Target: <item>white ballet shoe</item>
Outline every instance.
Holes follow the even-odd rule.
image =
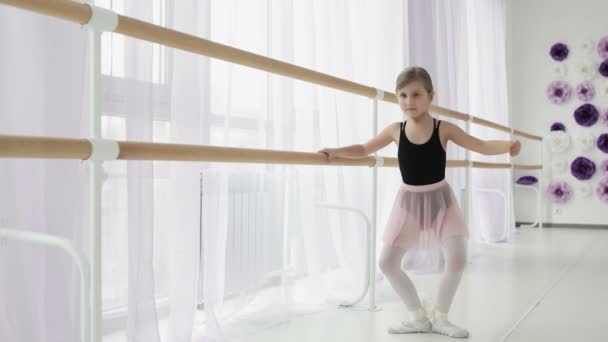
[[[466,330],[453,324],[447,320],[447,314],[445,314],[434,310],[429,313],[430,319],[432,323],[432,331],[436,333],[442,334],[450,337],[457,338],[465,338],[469,337],[469,332]]]
[[[432,330],[432,323],[427,319],[421,321],[415,321],[417,320],[409,321],[405,321],[394,325],[388,328],[388,333],[393,334],[421,333],[430,333]]]
[[[432,331],[432,325],[431,321],[427,317],[427,311],[423,308],[421,308],[416,311],[410,312],[414,320],[408,321],[404,321],[389,327],[388,329],[388,333],[393,334],[422,333],[428,333]]]

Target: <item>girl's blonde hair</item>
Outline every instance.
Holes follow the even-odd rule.
[[[428,72],[424,68],[415,66],[405,68],[398,76],[396,82],[396,91],[397,91],[413,81],[420,81],[423,85],[425,89],[429,94],[433,94],[433,86],[431,78]]]

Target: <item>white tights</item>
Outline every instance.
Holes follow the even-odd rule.
[[[445,269],[439,287],[435,309],[442,313],[447,314],[451,305],[462,275],[466,262],[466,240],[459,237],[446,240],[442,246],[445,262]],[[380,258],[379,266],[393,288],[403,301],[410,312],[418,311],[422,306],[416,290],[411,280],[408,276],[401,268],[401,261],[407,250],[402,248],[388,245],[384,245]]]

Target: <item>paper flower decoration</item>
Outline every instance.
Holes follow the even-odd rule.
[[[593,134],[589,132],[583,132],[578,135],[576,141],[577,139],[578,146],[580,147],[581,151],[587,151],[593,148],[595,144],[595,138]]]
[[[556,153],[560,153],[566,150],[570,143],[570,139],[568,134],[563,131],[554,131],[549,134],[548,140],[547,139],[551,152]]]
[[[593,52],[595,48],[595,44],[593,40],[591,39],[583,41],[580,45],[580,49],[581,53],[585,55],[589,55]]]
[[[565,160],[559,159],[557,160],[553,160],[552,163],[552,169],[553,173],[558,174],[562,174],[566,169],[567,163]]]
[[[570,165],[571,174],[579,180],[587,180],[591,178],[595,174],[596,168],[595,163],[587,158],[583,157],[577,157]]]
[[[591,186],[587,183],[582,183],[578,186],[581,197],[586,198],[588,198],[591,194]]]
[[[550,131],[566,131],[566,129],[565,125],[560,122],[556,122],[551,125]],[[608,111],[607,112],[608,114]]]
[[[602,124],[608,126],[608,109],[607,109],[601,114],[600,115],[599,119]]]
[[[602,76],[607,77],[608,77],[608,59],[605,59],[600,65],[598,69],[599,72]]]
[[[567,69],[566,64],[559,62],[554,62],[552,67],[552,71],[556,78],[561,79],[565,78],[567,75]]]
[[[589,101],[594,97],[595,93],[595,89],[592,83],[588,81],[584,81],[577,86],[575,90],[576,96],[580,101]]]
[[[554,203],[562,204],[567,203],[570,199],[572,195],[572,191],[568,183],[561,181],[555,181],[550,183],[547,187],[546,192],[550,200]]]
[[[567,82],[563,81],[552,81],[548,86],[546,90],[547,96],[552,103],[557,104],[561,104],[566,102],[570,99],[572,90],[570,86]]]
[[[517,184],[526,185],[532,185],[537,183],[538,181],[536,177],[532,176],[521,176],[516,182]]]
[[[574,68],[575,74],[581,79],[586,80],[590,80],[594,78],[596,76],[597,72],[597,63],[596,63],[592,61],[585,60],[583,61],[579,61]]]
[[[607,153],[608,153],[608,133],[604,133],[600,135],[597,140],[597,146],[602,152]]]
[[[561,43],[557,43],[552,46],[550,50],[550,54],[553,59],[557,61],[561,61],[565,60],[568,56],[569,54],[569,50],[567,46],[565,44]]]
[[[605,36],[598,41],[597,48],[597,52],[602,59],[608,59],[608,36]]]
[[[603,175],[608,176],[608,159],[605,159],[600,166],[600,173]]]
[[[583,104],[575,110],[574,115],[575,120],[578,124],[582,126],[587,127],[594,125],[597,121],[599,117],[599,113],[597,109],[594,105],[590,104]]]
[[[599,199],[604,202],[608,202],[608,177],[606,177],[599,182],[596,188],[596,193]]]

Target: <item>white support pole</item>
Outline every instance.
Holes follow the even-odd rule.
[[[541,215],[538,215],[539,227],[541,229],[543,229],[543,220],[545,211],[544,208],[543,191],[544,193],[544,182],[543,182],[545,170],[544,167],[545,163],[544,162],[544,140],[542,140],[540,144],[540,165],[543,167],[539,171],[539,183],[538,196],[538,200],[537,204]]]
[[[316,203],[316,207],[339,210],[353,213],[362,218],[365,224],[365,233],[367,245],[365,258],[368,260],[370,259],[370,245],[371,247],[370,239],[371,221],[363,211],[357,208],[345,206],[326,203]],[[368,292],[370,287],[370,279],[371,281],[370,272],[370,263],[368,263],[365,268],[363,283],[364,285],[362,290],[359,296],[355,299],[350,301],[342,300],[338,303],[340,306],[347,307],[351,307],[357,304],[363,300]]]
[[[369,240],[370,244],[369,249],[369,266],[370,274],[369,303],[369,310],[376,310],[376,300],[375,296],[376,288],[376,247],[377,225],[377,213],[378,191],[378,172],[377,167],[374,167],[372,173],[372,197],[371,220],[371,228],[369,236]],[[378,101],[384,99],[384,93],[381,89],[376,89],[376,95],[373,100],[372,105],[373,123],[372,121],[373,136],[375,137],[378,133]],[[375,157],[377,157],[377,153],[373,153]],[[377,162],[378,162],[378,158],[376,158]]]
[[[68,240],[50,235],[25,231],[14,228],[0,228],[0,239],[8,239],[25,241],[45,246],[53,247],[64,250],[70,256],[74,259],[79,270],[80,278],[80,338],[81,342],[89,341],[90,335],[89,329],[90,319],[90,304],[89,300],[90,296],[89,292],[90,286],[89,264],[83,254]]]
[[[89,180],[89,223],[91,228],[90,239],[90,258],[91,270],[90,274],[91,298],[91,342],[101,342],[102,338],[102,250],[101,243],[102,235],[101,231],[102,227],[101,219],[102,215],[101,207],[102,203],[103,167],[103,161],[95,158],[90,161]],[[118,23],[118,15],[112,11],[90,5],[92,14],[87,26],[90,28],[89,33],[89,115],[90,139],[101,139],[101,32],[113,31]]]
[[[472,165],[471,154],[468,148],[465,152],[465,158],[468,162],[465,173],[465,206],[465,221],[469,230],[472,231],[472,218],[471,214],[472,212],[471,208],[472,204],[472,191],[473,193],[472,185],[473,187],[472,178]],[[470,128],[473,117],[471,115],[465,124],[465,131],[469,134],[471,133]],[[469,248],[467,248],[468,254],[468,259],[470,260],[474,253],[473,249],[471,247],[471,241],[469,238]]]

